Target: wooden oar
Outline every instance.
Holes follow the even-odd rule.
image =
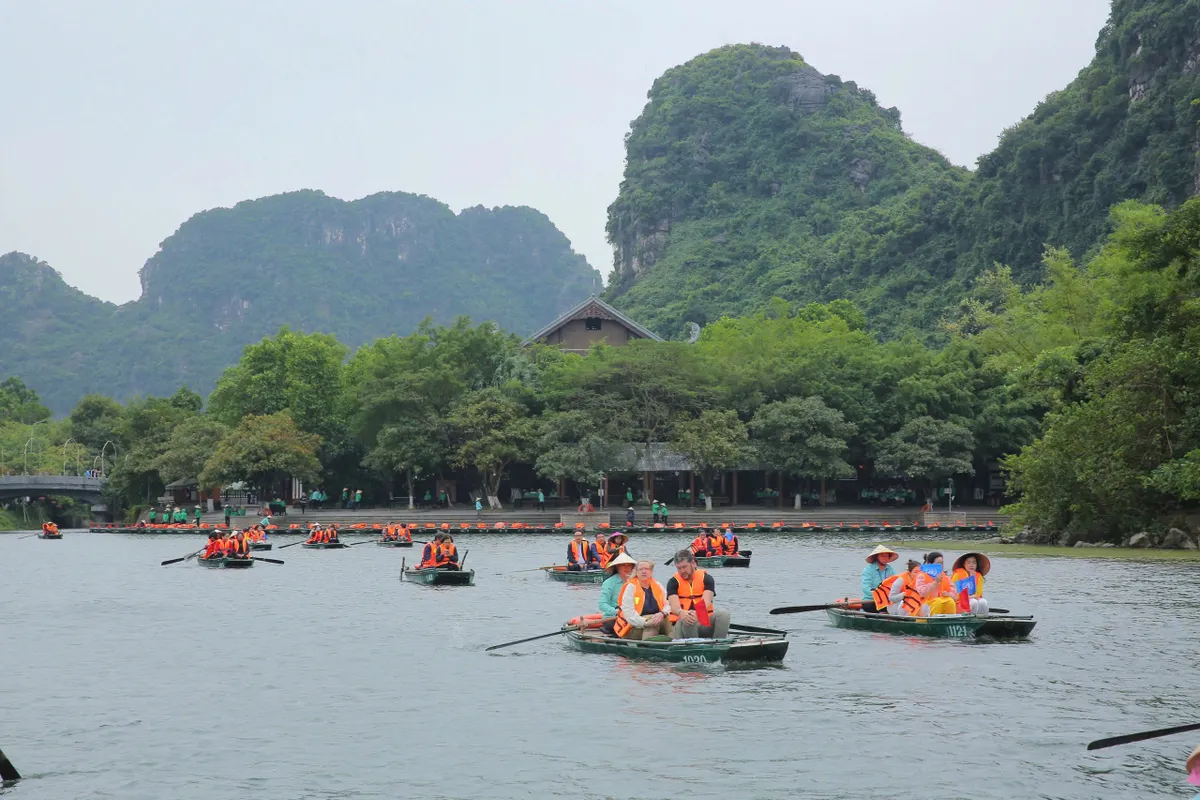
[[[38,535],[37,531],[35,533],[19,537],[18,538],[17,540],[21,540],[27,538],[31,538]]]
[[[464,550],[462,557],[458,563],[459,570],[462,570],[464,563],[465,565],[465,560],[470,550]]]
[[[403,557],[402,560],[401,572],[400,573],[399,578],[402,582],[404,580],[405,570],[406,557]]]
[[[368,540],[360,542],[349,544],[345,546],[350,547],[382,541],[382,539],[376,539],[374,540]]]
[[[787,632],[780,630],[730,623],[730,629],[749,633],[774,634],[783,634]]]
[[[204,548],[201,549],[184,557],[166,560],[160,563],[164,566],[187,560],[196,556],[203,552]]]
[[[1200,730],[1200,723],[1197,723],[1124,735],[1102,739],[1090,742],[1085,749],[1089,751],[1140,741],[1191,731]]]
[[[261,557],[252,557],[253,560],[276,564],[286,564],[283,560]]]
[[[831,603],[812,605],[780,607],[769,610],[769,614],[774,615],[797,613],[804,613],[814,611],[825,610],[831,608],[849,608],[852,604],[843,602],[841,603]]]
[[[0,781],[6,782],[17,781],[22,778],[16,769],[5,755],[0,750]]]
[[[580,630],[582,626],[569,626],[552,633],[545,634],[508,642],[486,648],[484,652],[500,649],[506,647],[560,635],[564,634],[570,631]]]
[[[302,540],[284,545],[277,549],[281,550],[293,546],[306,543],[307,539]]]
[[[530,572],[535,571],[544,571],[557,569],[559,565],[549,565],[532,569],[522,570],[516,571],[509,574],[518,574]]]

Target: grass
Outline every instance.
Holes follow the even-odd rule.
[[[908,550],[949,552],[975,551],[990,555],[1029,557],[1037,556],[1128,559],[1151,561],[1200,561],[1200,551],[1087,547],[1079,548],[1044,545],[982,543],[977,540],[904,540],[884,542],[897,551]]]

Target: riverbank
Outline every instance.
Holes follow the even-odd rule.
[[[1200,561],[1200,551],[1147,549],[1108,547],[1096,547],[1074,548],[1049,545],[1005,544],[967,540],[897,540],[885,542],[888,546],[898,550],[953,552],[975,551],[990,555],[1022,557],[1048,556],[1074,558],[1099,558],[1156,561]]]

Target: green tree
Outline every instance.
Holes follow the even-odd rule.
[[[468,392],[452,410],[447,420],[451,431],[453,446],[452,461],[459,466],[478,469],[486,496],[497,496],[500,483],[508,466],[513,462],[532,459],[537,438],[537,426],[524,407],[498,389],[489,388]]]
[[[747,455],[748,432],[735,411],[710,409],[702,412],[695,418],[676,422],[671,447],[685,457],[696,471],[701,473],[708,497],[713,495],[713,475],[715,471],[739,467]]]
[[[880,446],[875,462],[876,469],[879,473],[896,477],[909,477],[919,481],[928,497],[932,497],[932,489],[944,479],[960,474],[975,474],[972,459],[974,439],[970,431],[961,425],[928,417],[918,417],[887,438]]]
[[[16,377],[9,377],[0,383],[0,422],[10,421],[25,424],[32,424],[50,418],[52,412],[42,404],[36,392],[26,386],[22,380]]]
[[[754,449],[763,465],[789,475],[819,479],[849,477],[856,473],[846,459],[849,448],[848,441],[856,432],[855,425],[845,422],[841,413],[825,405],[821,398],[814,396],[767,403],[757,410],[749,425],[754,437]]]
[[[539,475],[554,480],[571,479],[586,487],[596,487],[608,471],[612,470],[617,463],[624,445],[617,431],[606,429],[601,420],[581,409],[544,413],[539,422],[540,438],[535,468]]]
[[[287,410],[267,415],[249,415],[223,438],[204,466],[199,477],[203,485],[215,486],[243,480],[265,492],[274,491],[286,478],[293,477],[305,482],[315,481],[320,474],[320,464],[315,453],[321,444],[319,436],[300,430]]]
[[[383,426],[376,435],[376,442],[364,460],[365,465],[390,478],[396,472],[405,476],[409,509],[414,507],[414,479],[432,472],[446,460],[448,447],[445,428],[436,418],[429,414],[403,418]]]
[[[177,480],[198,478],[206,463],[229,433],[229,427],[207,416],[198,415],[183,421],[173,429],[165,452],[155,460],[155,467],[163,481],[169,483]]]
[[[109,440],[121,446],[128,443],[122,438],[124,415],[124,408],[111,398],[96,394],[90,394],[83,397],[70,414],[71,436],[86,447],[98,453]]]

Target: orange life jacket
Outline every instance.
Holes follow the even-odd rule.
[[[889,597],[892,585],[898,580],[902,580],[905,575],[893,575],[883,580],[872,592],[872,600],[874,601],[876,609],[881,612],[887,609],[888,605],[890,604]]]
[[[626,583],[622,586],[618,596],[617,614],[614,626],[614,633],[619,637],[624,638],[625,634],[629,632],[633,626],[625,617],[621,608],[625,592],[634,591],[633,604],[639,616],[644,606],[645,592],[639,581],[635,579]],[[658,581],[652,581],[651,586],[652,593],[659,605],[659,609],[665,614],[669,614],[669,607],[666,601],[665,593]]]
[[[607,551],[607,547],[606,544],[598,543],[593,543],[593,548],[597,555],[601,568],[606,567],[611,557]]]
[[[212,556],[218,552],[220,548],[220,540],[218,539],[208,540],[202,557],[206,559]]]
[[[912,572],[907,572],[902,576],[903,586],[903,592],[902,607],[910,616],[915,616],[924,602],[916,586],[916,580]]]
[[[421,562],[417,568],[430,568],[436,566],[439,550],[439,545],[433,541],[426,543],[423,549]]]
[[[605,566],[608,563],[620,553],[626,552],[626,548],[624,544],[620,544],[608,543],[606,546],[606,551]]]
[[[573,539],[569,545],[568,554],[568,562],[578,564],[582,567],[586,567],[588,563],[590,546],[586,539],[578,544]]]
[[[725,555],[738,555],[738,540],[736,536],[731,539],[722,536],[721,545],[721,553]]]
[[[436,566],[441,567],[457,562],[457,553],[456,546],[450,542],[443,542],[438,551]]]
[[[402,535],[406,541],[411,542],[412,540],[412,529],[401,525],[398,531],[397,539]]]
[[[232,539],[232,553],[235,555],[246,555],[248,552],[248,543],[244,540]]]
[[[709,539],[706,535],[702,533],[695,538],[690,547],[695,555],[707,554],[709,550],[708,543]]]
[[[709,534],[707,541],[707,547],[711,555],[717,555],[723,553],[723,536],[717,533]]]
[[[704,588],[705,569],[696,568],[693,572],[692,579],[688,581],[683,579],[677,571],[674,576],[678,584],[678,596],[681,608],[685,610],[690,610],[698,599],[703,598]],[[707,603],[709,613],[713,611],[711,603]]]

